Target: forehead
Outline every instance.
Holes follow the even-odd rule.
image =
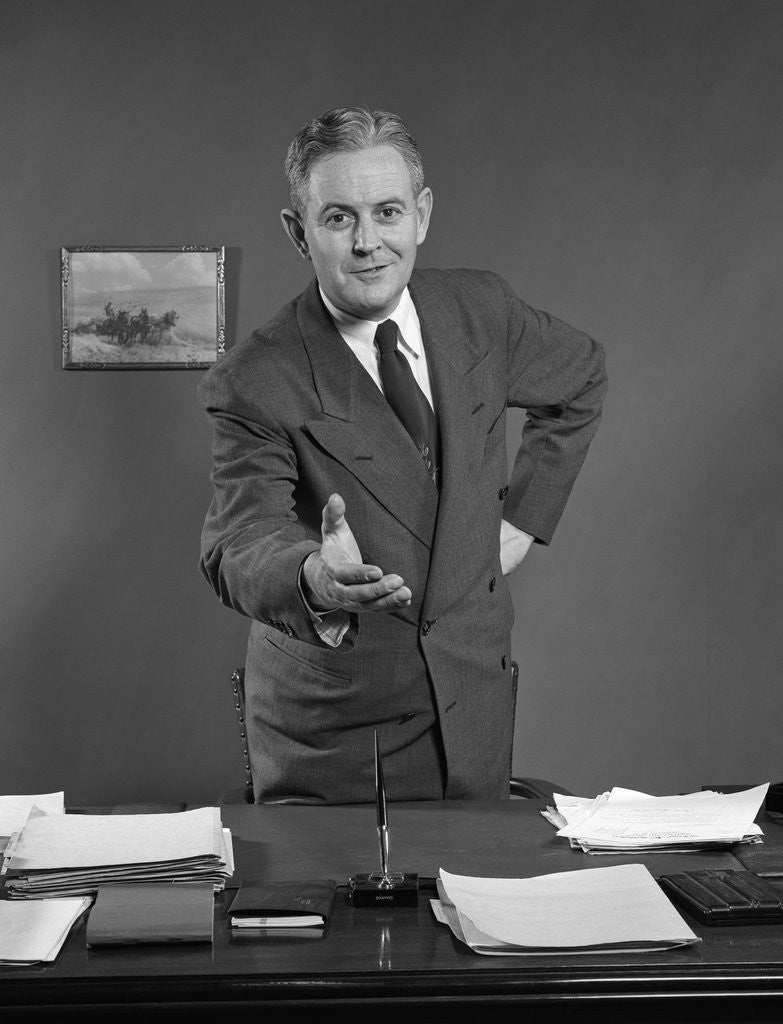
[[[413,189],[409,170],[399,151],[391,146],[382,146],[358,151],[341,151],[319,159],[310,170],[308,209],[317,210],[329,205],[350,206],[373,205],[395,198],[413,200]]]

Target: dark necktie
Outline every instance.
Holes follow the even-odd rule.
[[[414,442],[435,486],[440,485],[440,458],[437,422],[431,406],[416,382],[407,359],[397,348],[398,326],[393,320],[386,320],[377,327],[375,341],[379,351],[379,370],[386,398]]]

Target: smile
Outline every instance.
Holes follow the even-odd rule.
[[[375,266],[351,272],[354,275],[363,278],[371,279],[380,275],[390,265]]]

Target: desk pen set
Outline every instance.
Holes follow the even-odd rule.
[[[418,905],[418,873],[393,873],[389,871],[389,829],[387,816],[386,799],[382,765],[376,731],[375,736],[375,775],[377,826],[379,849],[380,871],[352,876],[349,881],[352,904],[357,907],[397,907]]]

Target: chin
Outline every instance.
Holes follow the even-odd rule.
[[[404,284],[394,289],[387,287],[375,289],[369,288],[355,297],[355,306],[363,310],[365,318],[371,319],[386,316],[395,307],[404,288]]]

